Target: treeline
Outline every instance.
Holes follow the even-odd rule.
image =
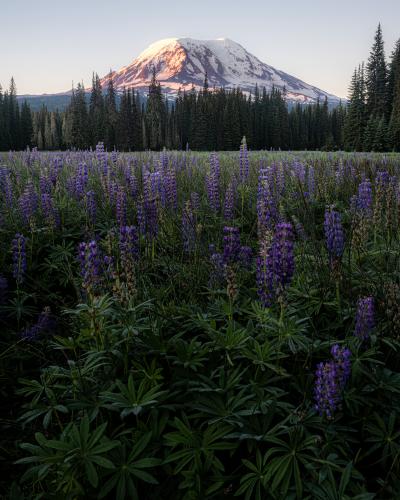
[[[379,151],[385,151],[389,150],[400,151],[400,38],[396,43],[389,62],[386,62],[381,25],[378,25],[374,41],[367,64],[362,64],[355,70],[351,81],[348,111],[345,126],[345,147],[350,150]]]
[[[29,106],[25,101],[20,107],[17,101],[17,96],[15,83],[12,77],[9,89],[4,92],[0,84],[0,151],[17,150],[24,149],[27,145],[31,145],[33,140],[33,129],[32,114]]]
[[[246,135],[248,146],[253,149],[342,149],[344,142],[343,131],[346,112],[345,107],[341,106],[329,111],[327,99],[314,105],[296,105],[289,110],[282,92],[276,89],[269,93],[255,89],[254,95],[247,95],[239,90],[209,89],[206,75],[203,88],[199,91],[179,92],[175,101],[167,100],[154,73],[146,102],[133,90],[124,90],[117,106],[116,92],[111,77],[106,90],[102,89],[98,75],[93,76],[89,102],[83,85],[79,84],[73,89],[70,103],[66,110],[50,112],[45,106],[39,111],[31,113],[31,136],[26,134],[15,142],[3,144],[3,150],[32,146],[47,150],[74,148],[81,149],[94,148],[98,142],[103,142],[109,151],[116,148],[122,151],[167,148],[171,149],[216,150],[233,150],[239,147],[242,137]],[[24,103],[24,110],[30,108]]]
[[[33,113],[26,102],[19,107],[13,78],[8,91],[2,92],[0,86],[0,150],[15,150],[34,145],[42,150],[55,150],[71,148],[83,149],[94,148],[98,142],[103,142],[108,150],[117,149],[122,151],[169,149],[218,150],[233,150],[238,148],[244,135],[251,149],[331,150],[342,149],[354,151],[400,151],[400,39],[396,44],[389,63],[386,62],[381,28],[379,24],[367,65],[362,64],[355,70],[350,87],[349,104],[329,109],[327,100],[311,105],[295,105],[289,108],[284,93],[276,89],[269,93],[256,87],[253,95],[248,95],[239,90],[209,89],[206,74],[203,88],[199,91],[179,92],[174,102],[164,96],[154,71],[145,102],[134,90],[126,89],[118,98],[110,75],[106,89],[102,88],[98,75],[94,75],[89,100],[82,83],[73,89],[70,103],[66,110],[50,112],[45,106]]]

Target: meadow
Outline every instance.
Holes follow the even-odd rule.
[[[105,152],[102,143],[93,151],[0,153],[0,429],[0,494],[11,499],[135,498],[140,499],[349,499],[398,498],[400,494],[400,268],[399,264],[400,154],[248,151],[244,142],[239,152],[203,153],[176,151],[125,153]]]

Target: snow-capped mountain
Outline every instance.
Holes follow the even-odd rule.
[[[205,40],[197,40],[189,38],[171,38],[159,41],[151,45],[145,50],[129,65],[116,72],[111,73],[116,89],[133,88],[143,91],[147,90],[154,67],[158,79],[164,91],[174,96],[179,89],[188,90],[193,86],[198,89],[203,86],[205,74],[207,74],[210,87],[224,87],[229,89],[238,87],[247,92],[254,92],[256,84],[261,90],[264,86],[268,92],[273,88],[286,89],[286,98],[290,101],[294,101],[306,103],[327,98],[330,104],[337,104],[341,99],[286,73],[264,63],[244,49],[241,45],[229,39]],[[102,85],[106,85],[111,75],[107,75],[102,80]]]

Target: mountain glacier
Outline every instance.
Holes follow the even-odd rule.
[[[194,86],[197,90],[203,86],[205,75],[207,74],[210,87],[230,89],[240,87],[244,92],[254,93],[256,85],[261,89],[265,87],[268,93],[274,87],[281,90],[285,89],[287,100],[292,102],[311,103],[327,98],[329,103],[334,105],[340,102],[339,98],[263,62],[250,53],[239,44],[227,38],[222,38],[214,40],[198,40],[190,38],[169,38],[153,43],[145,50],[129,65],[102,78],[102,86],[106,85],[111,76],[116,89],[131,88],[146,92],[152,76],[153,67],[164,92],[171,95],[176,95],[179,89],[184,90],[189,90]]]

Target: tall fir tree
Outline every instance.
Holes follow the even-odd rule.
[[[111,69],[108,76],[107,90],[105,98],[105,120],[104,141],[107,149],[112,150],[116,147],[116,139],[117,117],[117,113],[116,94],[114,86],[114,75]]]
[[[367,110],[368,114],[376,117],[387,116],[387,98],[388,94],[387,81],[387,71],[381,25],[379,23],[375,36],[374,41],[366,67]]]
[[[160,150],[164,145],[164,135],[165,113],[165,108],[161,91],[161,87],[156,77],[156,71],[153,67],[152,74],[152,78],[149,87],[145,118],[145,135],[146,143],[143,147],[155,150]]]
[[[366,110],[365,89],[364,66],[360,64],[359,68],[354,71],[350,86],[350,90],[348,110],[344,126],[345,132],[345,148],[349,150],[354,150],[359,151],[363,149],[366,123]]]
[[[92,80],[92,85],[89,104],[89,118],[88,116],[90,131],[90,142],[92,147],[95,147],[98,142],[104,142],[105,138],[105,113],[103,91],[100,79],[97,73],[93,73]]]
[[[31,109],[26,100],[25,100],[21,107],[20,127],[21,137],[21,148],[29,147],[32,145],[33,133],[33,126]]]
[[[388,133],[389,137],[389,141],[391,148],[395,151],[400,151],[400,65],[394,75],[393,90],[393,96],[391,114]]]
[[[389,66],[388,77],[387,100],[388,100],[387,107],[389,111],[389,115],[391,115],[395,93],[396,82],[400,71],[400,38],[396,43],[391,55],[391,60]]]
[[[88,147],[89,141],[88,113],[86,99],[86,93],[83,84],[79,83],[75,89],[73,89],[70,106],[71,126],[71,146],[80,149],[84,149]],[[44,131],[42,131],[42,139],[44,139]]]

